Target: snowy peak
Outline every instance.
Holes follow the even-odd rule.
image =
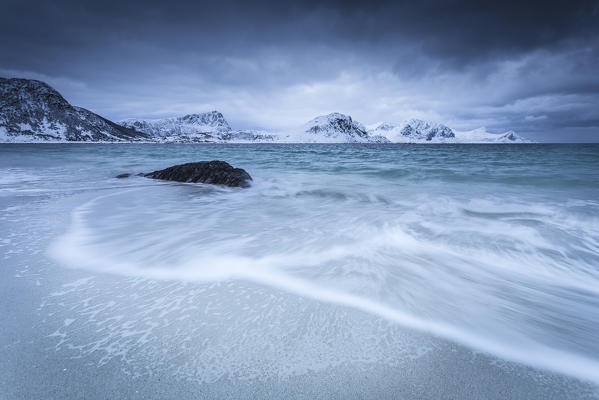
[[[487,132],[485,128],[479,128],[471,131],[463,132],[455,131],[445,125],[417,119],[411,119],[401,124],[397,125],[389,123],[379,123],[371,126],[368,132],[373,135],[381,135],[395,143],[530,143],[530,141],[520,136],[513,131],[509,131],[501,134]]]
[[[34,107],[61,107],[65,108],[70,105],[57,91],[42,81],[16,78],[9,79],[5,78],[0,78],[0,101],[3,108],[10,106],[17,107],[30,110]]]
[[[417,119],[413,119],[408,121],[406,125],[402,128],[400,132],[402,136],[414,138],[423,139],[430,141],[436,138],[454,138],[455,135],[451,128],[441,124],[437,124]]]
[[[62,97],[59,92],[43,82],[35,80],[12,78],[13,79],[0,78],[0,141],[9,142],[66,141],[132,141],[146,139],[146,135],[120,126],[86,109],[73,106]]]
[[[375,126],[370,132],[374,134],[379,134],[385,136],[392,142],[431,141],[444,141],[455,137],[453,130],[445,125],[433,123],[417,119],[411,119],[400,125],[396,125],[388,123],[381,123]]]
[[[319,116],[313,119],[308,122],[306,132],[315,134],[319,134],[327,136],[348,135],[362,137],[368,136],[364,126],[361,124],[352,120],[351,116],[346,115],[339,113],[331,113],[331,114]]]
[[[179,121],[182,123],[212,128],[223,132],[231,130],[231,127],[225,119],[222,113],[215,111],[210,111],[212,112],[189,114],[179,118]]]
[[[339,113],[332,113],[325,115],[319,116],[309,121],[305,126],[305,133],[309,135],[313,141],[319,141],[319,139],[330,142],[348,142],[352,143],[367,142],[388,142],[386,139],[379,136],[370,136],[365,127],[360,123],[353,120],[351,116]]]
[[[503,134],[500,134],[496,141],[503,142],[526,142],[528,141],[521,136],[510,130],[510,131]]]
[[[460,132],[456,132],[456,141],[459,143],[531,143],[531,141],[519,135],[511,130],[504,133],[488,133],[484,127],[470,131]]]
[[[275,137],[267,132],[251,130],[233,130],[222,114],[217,111],[211,111],[209,112],[189,114],[183,116],[170,118],[149,120],[128,119],[120,122],[123,126],[151,135],[153,141],[162,142],[195,143],[201,142],[238,143],[261,142],[271,142],[275,141]]]
[[[230,132],[231,128],[220,111],[211,111],[210,112],[189,114],[184,116],[171,118],[148,120],[129,119],[120,122],[121,125],[158,137],[183,137],[201,139],[208,139],[213,138],[215,134]]]

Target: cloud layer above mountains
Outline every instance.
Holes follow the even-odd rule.
[[[443,122],[459,130],[486,126],[499,131],[513,129],[541,140],[599,141],[599,1],[512,2],[450,1],[378,1],[249,2],[233,1],[204,2],[110,1],[90,3],[75,1],[34,2],[5,0],[0,35],[3,56],[0,62],[0,75],[33,78],[48,81],[70,101],[112,119],[163,117],[213,109],[221,110],[234,127],[281,129],[301,124],[319,114],[340,111],[368,124],[380,121],[399,121],[411,117]]]

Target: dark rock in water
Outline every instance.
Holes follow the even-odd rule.
[[[120,174],[115,177],[120,179],[124,178],[127,178],[132,175],[129,173],[122,173],[124,174]]]
[[[244,170],[239,168],[235,168],[226,162],[216,160],[214,161],[204,161],[173,166],[165,169],[145,174],[145,177],[182,182],[198,182],[212,184],[219,184],[234,187],[248,187],[252,177]]]

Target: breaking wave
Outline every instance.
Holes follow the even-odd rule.
[[[159,184],[119,191],[98,197],[74,209],[69,230],[52,245],[50,254],[68,267],[160,280],[199,281],[247,280],[317,300],[360,310],[417,330],[427,332],[507,359],[599,383],[599,270],[599,221],[595,204],[578,201],[563,202],[548,198],[530,198],[509,193],[498,196],[436,190],[432,185],[417,194],[400,185],[385,186],[339,180],[307,181],[301,174],[284,178],[258,179],[249,190],[227,189],[207,190],[201,185]]]

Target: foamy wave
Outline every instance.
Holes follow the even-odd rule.
[[[195,188],[188,186],[177,193],[164,193],[158,185],[101,196],[75,209],[69,230],[52,245],[50,255],[69,267],[150,279],[205,282],[241,279],[275,287],[304,297],[363,311],[420,331],[428,332],[507,359],[599,383],[599,365],[592,335],[578,330],[578,326],[593,326],[597,316],[596,306],[599,280],[593,263],[597,260],[596,228],[591,225],[572,224],[568,213],[547,205],[527,206],[513,202],[501,208],[491,199],[464,204],[447,197],[435,201],[397,202],[384,211],[379,203],[364,204],[359,193],[341,199],[317,196],[295,196],[298,208],[289,209],[289,197],[272,188],[258,185],[246,192],[222,191],[213,196],[195,198],[181,207],[181,196]],[[301,193],[305,188],[292,187],[292,193]],[[340,201],[350,208],[350,212],[337,206]],[[525,219],[536,221],[537,225],[521,222]]]

